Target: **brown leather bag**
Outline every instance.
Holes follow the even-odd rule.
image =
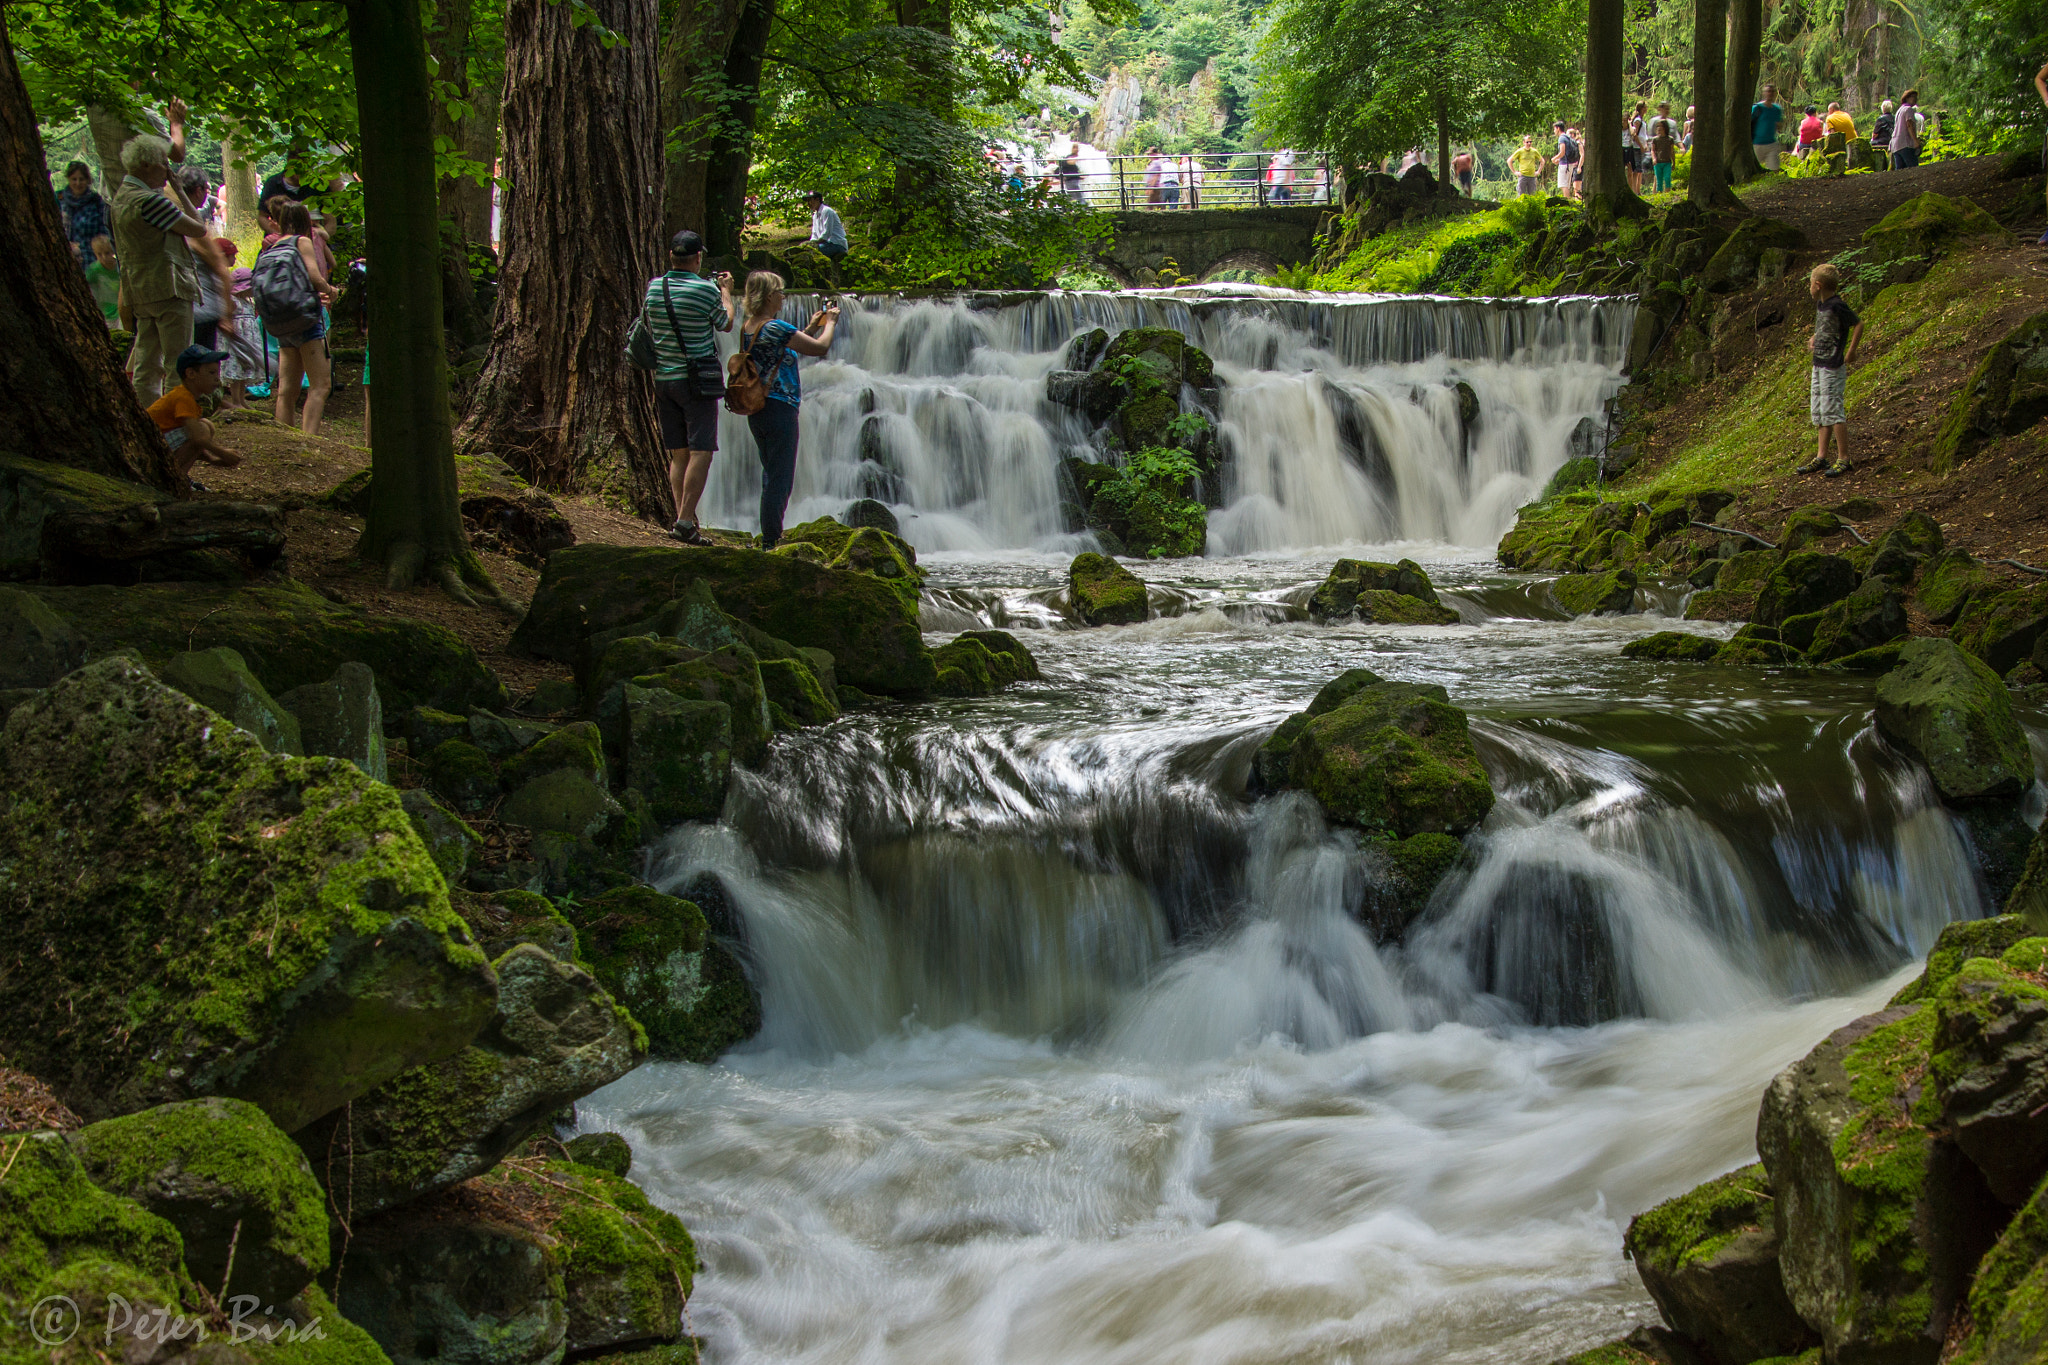
[[[760,374],[751,355],[752,345],[761,337],[758,330],[728,362],[725,404],[727,410],[740,415],[750,415],[762,411],[768,399],[769,379]]]

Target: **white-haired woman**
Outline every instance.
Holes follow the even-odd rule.
[[[832,303],[814,317],[808,329],[800,330],[778,317],[785,300],[785,281],[773,271],[755,271],[747,276],[743,294],[745,317],[741,327],[740,348],[753,358],[757,371],[768,385],[767,401],[761,411],[748,415],[749,428],[757,446],[762,467],[760,514],[761,549],[772,550],[781,537],[785,511],[792,491],[799,435],[800,382],[796,355],[825,356],[836,333],[839,305]]]
[[[201,299],[198,271],[217,267],[207,228],[170,176],[171,143],[146,133],[128,140],[120,154],[126,174],[113,202],[114,235],[135,325],[135,340],[129,363],[137,396],[146,406],[162,396],[169,367],[193,341],[193,305]]]

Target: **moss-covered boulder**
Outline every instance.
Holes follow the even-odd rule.
[[[1453,608],[1404,594],[1381,590],[1368,590],[1359,594],[1355,603],[1356,618],[1364,623],[1396,625],[1455,625],[1461,618]]]
[[[1548,501],[1564,494],[1596,488],[1599,481],[1600,470],[1598,461],[1589,455],[1566,460],[1546,483],[1541,495],[1542,500]]]
[[[1968,605],[1972,597],[1981,590],[1995,587],[1998,579],[1966,552],[1958,549],[1946,549],[1930,557],[1922,567],[1913,595],[1932,623],[1938,625],[1953,625]]]
[[[623,784],[643,794],[655,819],[664,826],[695,819],[715,819],[724,807],[734,755],[732,709],[724,701],[694,698],[667,687],[619,683],[610,690],[600,708],[600,723],[608,735],[615,736]]]
[[[1944,537],[1938,522],[1924,511],[1911,510],[1902,515],[1875,543],[1866,576],[1872,578],[1881,578],[1902,588],[1911,583],[1921,566],[1944,549]]]
[[[254,737],[268,752],[305,755],[298,719],[276,701],[251,672],[239,652],[224,646],[177,655],[166,661],[159,670],[160,679],[208,709],[218,713]]]
[[[646,1029],[651,1056],[660,1060],[706,1062],[757,1032],[761,1022],[759,997],[731,952],[711,937],[702,911],[694,904],[641,886],[619,889],[578,905],[573,914],[582,953],[597,977]]]
[[[1769,1180],[1760,1163],[1733,1171],[1635,1217],[1630,1223],[1623,1245],[1668,1324],[1682,1336],[1703,1346],[1713,1360],[1746,1362],[1795,1354],[1819,1342],[1787,1298],[1779,1267],[1778,1244]]]
[[[1092,626],[1129,624],[1147,620],[1151,613],[1145,585],[1137,576],[1108,556],[1085,551],[1072,561],[1068,575],[1070,599],[1076,612],[1085,624]]]
[[[1979,1264],[1970,1289],[1968,1309],[1972,1332],[1949,1359],[1952,1365],[2016,1365],[2040,1360],[2048,1350],[2048,1183],[2036,1188]]]
[[[1462,834],[1477,824],[1491,808],[1495,796],[1469,736],[1465,712],[1449,704],[1446,692],[1439,686],[1378,682],[1361,687],[1342,703],[1309,720],[1293,743],[1289,764],[1290,782],[1314,795],[1332,821],[1402,838],[1421,833]]]
[[[831,675],[828,669],[822,678],[816,667],[802,660],[787,658],[762,658],[758,664],[763,690],[772,714],[777,717],[777,729],[785,728],[784,717],[800,726],[821,725],[838,718],[841,712],[834,689],[826,681]]]
[[[38,597],[14,588],[0,588],[0,689],[44,688],[86,661],[86,641]]]
[[[139,503],[165,501],[164,492],[66,465],[25,458],[11,452],[0,458],[0,578],[34,580],[40,571],[42,525],[52,513],[110,512]]]
[[[2036,830],[2021,872],[2005,906],[2006,917],[2021,917],[2032,932],[2048,934],[2048,821]]]
[[[2001,677],[2028,658],[2037,642],[2048,632],[2048,582],[2039,582],[1997,593],[1976,591],[1960,614],[1949,636],[1954,642],[1990,665]]]
[[[775,729],[756,655],[746,646],[734,643],[687,662],[671,664],[655,672],[634,678],[633,686],[670,691],[687,700],[724,703],[730,714],[733,758],[746,765],[758,764],[765,756]]]
[[[1968,198],[1951,198],[1929,190],[1904,202],[1863,233],[1863,249],[1870,264],[1882,268],[1884,285],[1923,278],[1934,261],[1949,253],[1960,241],[1980,235],[1997,235],[2003,232],[1996,219]]]
[[[405,1203],[485,1172],[553,1118],[563,1106],[625,1075],[647,1057],[645,1037],[629,1014],[584,970],[526,942],[509,948],[494,964],[500,983],[498,1014],[472,1044],[451,1057],[411,1069],[353,1102],[346,1116],[330,1115],[294,1135],[342,1207],[366,1214]]]
[[[2001,679],[1980,660],[1972,657],[1947,640],[1926,638],[1909,641],[1901,650],[1899,667],[1879,678],[1875,711],[1878,727],[1886,737],[1924,762],[1943,797],[1954,802],[2019,796],[2033,781],[2032,756]]]
[[[940,667],[939,694],[951,696],[984,696],[1020,681],[1041,679],[1042,675],[1034,658],[1022,643],[1006,632],[991,630],[966,631],[933,653]]]
[[[414,788],[400,792],[401,806],[445,881],[451,888],[460,885],[471,862],[482,850],[482,841],[463,820],[425,788]]]
[[[630,815],[602,784],[569,769],[557,769],[532,779],[506,797],[496,810],[499,820],[540,833],[558,834],[576,842],[611,843],[623,837],[620,827]]]
[[[1551,595],[1560,608],[1574,616],[1597,614],[1625,614],[1633,612],[1638,581],[1634,572],[1626,568],[1603,573],[1567,574],[1551,584]]]
[[[1248,778],[1248,795],[1258,796],[1280,791],[1292,785],[1291,768],[1293,745],[1310,720],[1336,708],[1365,688],[1385,681],[1381,676],[1369,670],[1360,668],[1348,670],[1323,686],[1305,709],[1286,718],[1261,744],[1253,755]]]
[[[1758,1116],[1758,1146],[1770,1179],[1784,1288],[1798,1314],[1821,1335],[1830,1361],[1935,1362],[1948,1321],[1937,1309],[1938,1184],[1930,1188],[1936,1143],[1925,1124],[1937,1114],[1931,1086],[1925,1083],[1936,1012],[1925,1004],[1888,1009],[1841,1028],[1769,1086]]]
[[[496,801],[502,790],[496,768],[484,752],[464,739],[449,739],[420,757],[422,774],[428,787],[458,812],[475,815]]]
[[[1756,590],[1743,588],[1722,588],[1718,586],[1689,594],[1682,619],[1715,622],[1746,621],[1754,617],[1757,595]]]
[[[532,944],[560,962],[579,962],[577,937],[574,928],[548,897],[523,889],[505,889],[487,892],[453,892],[450,898],[482,948],[495,961],[519,944]]]
[[[1713,658],[1723,645],[1722,641],[1681,631],[1661,631],[1623,645],[1621,652],[1623,657],[1639,660],[1688,662],[1704,662]]]
[[[2008,914],[1977,920],[1952,922],[1942,929],[1920,976],[1899,991],[1888,1004],[1894,1006],[1918,1003],[1930,998],[1970,960],[1981,958],[1997,959],[2016,944],[2034,934],[2021,916]]]
[[[1858,585],[1862,576],[1844,557],[1807,551],[1790,555],[1777,565],[1757,595],[1754,620],[1769,625],[1781,625],[1789,618],[1815,612],[1847,597]]]
[[[1572,546],[1576,530],[1590,509],[1604,505],[1594,493],[1566,493],[1523,507],[1518,513],[1516,523],[1497,545],[1496,555],[1504,568],[1533,572],[1552,571],[1569,566],[1574,557]]]
[[[920,635],[915,604],[889,583],[871,574],[820,567],[789,556],[728,548],[645,548],[579,544],[549,556],[530,610],[510,641],[513,649],[567,663],[578,663],[591,637],[644,624],[701,582],[724,613],[792,647],[824,649],[834,658],[838,681],[871,693],[890,694],[929,691],[937,673]]]
[[[2048,413],[2048,311],[2023,320],[1994,345],[1954,398],[1936,440],[1931,463],[1936,472],[1947,473],[1998,436],[2022,433]]]
[[[1777,557],[1772,552],[1760,549],[1738,552],[1725,561],[1723,568],[1716,580],[1716,587],[1725,590],[1745,590],[1753,593],[1761,591],[1777,565]]]
[[[175,1226],[182,1241],[186,1269],[219,1298],[252,1294],[264,1305],[286,1304],[329,1265],[328,1227],[323,1195],[299,1149],[257,1107],[237,1100],[213,1098],[164,1105],[93,1124],[70,1138],[89,1176],[100,1188],[135,1202]]]
[[[500,769],[501,780],[506,787],[515,790],[538,778],[557,771],[573,772],[595,783],[603,784],[607,777],[607,767],[601,735],[597,725],[588,721],[569,724],[546,736],[505,762]]]
[[[340,758],[350,762],[377,781],[389,780],[382,707],[373,672],[364,664],[352,661],[342,664],[328,681],[292,688],[276,700],[297,719],[303,750],[305,754]]]
[[[374,672],[385,712],[397,713],[423,703],[459,712],[472,705],[498,709],[509,703],[503,685],[460,638],[444,628],[392,615],[374,615],[332,602],[299,583],[287,580],[230,586],[198,583],[148,584],[131,587],[26,587],[84,640],[93,658],[132,646],[150,666],[160,666],[179,654],[222,646],[235,650],[272,696],[332,678],[343,663],[359,661]]]
[[[1716,652],[1710,661],[1725,666],[1778,667],[1804,667],[1808,662],[1804,652],[1791,645],[1768,638],[1739,636],[1723,644]]]
[[[632,1148],[620,1134],[608,1132],[581,1134],[563,1145],[569,1159],[577,1164],[593,1168],[622,1179],[629,1175],[632,1163]]]
[[[1790,618],[1782,626],[1782,642],[1801,648],[1816,662],[1833,662],[1902,639],[1908,632],[1908,618],[1902,593],[1881,577],[1867,580],[1842,600],[1807,616]]]
[[[493,1013],[497,982],[449,902],[444,882],[393,791],[340,760],[279,757],[120,656],[80,669],[10,715],[0,742],[0,959],[37,962],[36,972],[0,976],[0,1055],[48,1081],[75,1112],[94,1120],[169,1101],[219,1094],[253,1101],[291,1132],[407,1069],[461,1049]]]
[[[1124,330],[1111,339],[1102,359],[1105,368],[1127,359],[1144,366],[1162,381],[1177,388],[1183,384],[1198,389],[1212,388],[1215,382],[1212,362],[1201,349],[1190,344],[1180,331],[1167,327],[1139,327]]]
[[[1758,216],[1744,218],[1712,254],[1696,279],[1698,286],[1717,294],[1747,287],[1757,279],[1759,266],[1769,252],[1795,251],[1806,245],[1805,235],[1797,228],[1780,220]]]
[[[1846,523],[1832,508],[1810,505],[1795,510],[1789,516],[1779,535],[1778,554],[1781,559],[1810,549],[1828,538],[1845,533]]]
[[[1361,593],[1382,593],[1416,599],[1429,606],[1440,606],[1435,590],[1425,571],[1413,561],[1405,559],[1394,564],[1340,558],[1310,598],[1308,609],[1312,618],[1320,622],[1348,619],[1356,615]]]
[[[2048,992],[2037,973],[2048,956],[2048,939],[2034,938],[2017,943],[2000,959],[1967,959],[1933,994],[1936,1022],[1931,1069],[1944,1123],[1960,1149],[1983,1172],[1992,1194],[2010,1206],[2024,1202],[2048,1170]]]
[[[1365,840],[1366,849],[1377,856],[1377,876],[1362,900],[1357,916],[1378,943],[1398,942],[1411,924],[1423,915],[1437,886],[1455,866],[1463,854],[1463,841],[1449,834],[1426,832],[1399,839],[1384,837]]]
[[[915,548],[892,531],[873,526],[853,527],[826,516],[785,530],[775,553],[792,553],[797,545],[812,545],[820,552],[822,565],[833,569],[864,573],[882,579],[916,611],[924,573],[917,567]]]

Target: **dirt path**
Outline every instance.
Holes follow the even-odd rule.
[[[1983,157],[1934,163],[1901,171],[1848,176],[1785,180],[1741,195],[1743,202],[1756,212],[1787,221],[1804,230],[1815,249],[1831,254],[1853,244],[1861,234],[1906,200],[1931,190],[1949,197],[1967,196],[1982,202],[1985,195],[2006,193],[2000,178],[2001,157]]]

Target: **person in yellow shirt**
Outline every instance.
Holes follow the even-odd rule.
[[[228,354],[192,344],[175,359],[179,382],[148,407],[148,412],[163,437],[179,476],[189,479],[191,467],[200,462],[228,468],[241,464],[241,456],[219,445],[214,425],[204,418],[200,399],[219,388],[219,364]],[[193,487],[204,492],[204,487],[193,480]]]
[[[1544,154],[1533,146],[1533,136],[1525,135],[1520,146],[1508,158],[1510,168],[1517,178],[1517,195],[1528,195],[1537,193],[1545,162]]]
[[[1840,133],[1847,139],[1853,139],[1857,136],[1856,127],[1850,114],[1842,108],[1839,103],[1830,103],[1824,123],[1827,133]]]

